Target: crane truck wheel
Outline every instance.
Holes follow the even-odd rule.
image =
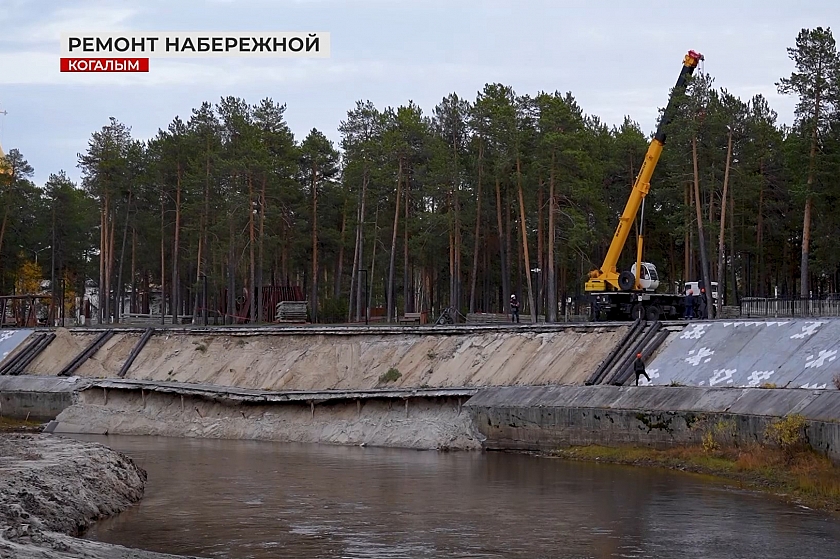
[[[659,320],[661,316],[662,312],[658,305],[652,305],[647,308],[646,313],[646,320],[649,321],[654,322]]]
[[[632,290],[635,285],[635,276],[629,271],[625,271],[620,272],[618,279],[619,286],[621,290],[626,291]]]
[[[631,318],[635,320],[636,319],[644,319],[646,315],[646,311],[644,307],[641,303],[637,303],[632,307],[631,312]]]

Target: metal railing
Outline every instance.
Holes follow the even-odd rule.
[[[780,298],[768,298],[746,297],[741,299],[740,309],[742,318],[815,317],[840,317],[840,300],[836,299]]]

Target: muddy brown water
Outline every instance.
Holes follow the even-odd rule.
[[[90,539],[161,552],[225,558],[341,558],[512,557],[605,558],[609,557],[836,558],[840,555],[840,519],[759,494],[736,490],[694,475],[650,469],[573,462],[522,455],[471,452],[449,453],[389,449],[149,437],[78,437],[103,443],[134,458],[150,475],[143,502],[111,519],[99,522],[85,536]]]

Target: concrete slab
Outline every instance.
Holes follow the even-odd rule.
[[[108,433],[107,429],[100,427],[94,427],[64,422],[51,421],[48,425],[50,430],[45,432],[56,434],[77,434],[100,435],[107,435]]]
[[[596,385],[592,386],[512,387],[499,387],[482,389],[466,403],[465,407],[478,408],[512,408],[525,410],[544,409],[583,409],[640,410],[647,411],[728,413],[740,415],[779,417],[794,413],[800,413],[810,419],[840,422],[840,391],[789,389],[678,387],[620,387]]]
[[[840,371],[840,319],[788,319],[786,320],[697,322],[688,325],[683,332],[663,348],[647,367],[652,382],[643,381],[639,384],[661,385],[674,383],[692,386],[727,387],[758,387],[768,382],[779,387],[802,388],[833,388],[832,378]]]
[[[8,356],[25,340],[35,331],[32,329],[11,329],[9,330],[0,330],[0,364]]]

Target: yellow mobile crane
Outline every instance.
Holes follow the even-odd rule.
[[[644,318],[657,321],[661,316],[676,316],[684,307],[684,295],[654,293],[660,282],[655,266],[642,260],[644,211],[644,200],[650,188],[650,181],[666,140],[665,130],[671,119],[674,108],[674,93],[683,90],[698,64],[705,57],[694,51],[689,51],[685,56],[682,69],[633,186],[631,193],[620,219],[602,266],[590,272],[585,287],[586,292],[592,294],[593,318],[598,319]],[[629,271],[617,272],[618,261],[640,208],[642,213],[638,239],[636,261]]]

